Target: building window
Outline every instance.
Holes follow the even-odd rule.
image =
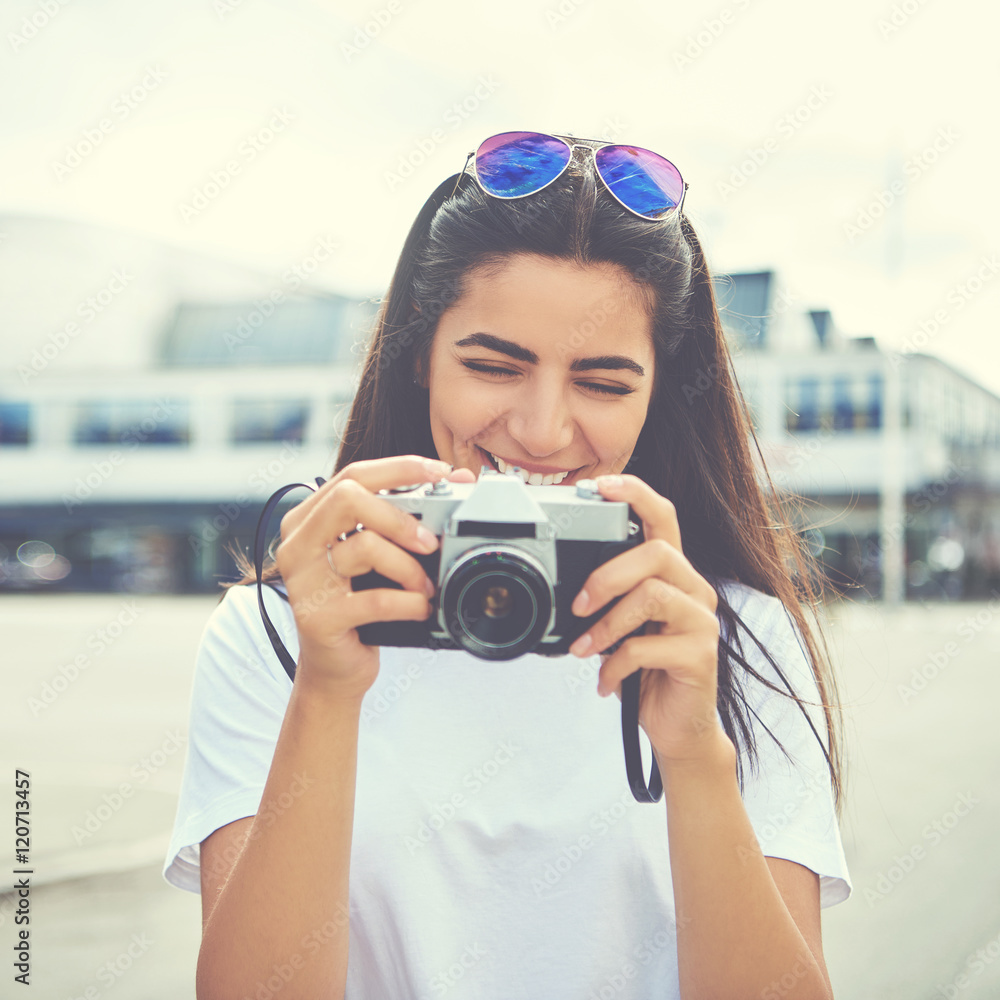
[[[833,380],[833,407],[832,424],[835,431],[853,430],[855,426],[855,409],[852,394],[851,380],[849,376],[836,376]]]
[[[119,400],[82,403],[78,405],[73,441],[78,445],[103,445],[120,444],[132,447],[139,445],[187,445],[190,439],[190,419],[188,401],[161,398],[154,401],[123,401]]]
[[[838,433],[880,428],[882,424],[883,394],[883,380],[881,375],[875,374],[867,376],[867,390],[864,378],[842,374],[828,377],[804,376],[786,381],[787,418],[786,427],[789,432],[831,431]]]
[[[233,410],[232,441],[237,444],[282,441],[303,442],[305,435],[305,430],[309,415],[309,401],[300,400],[235,400]]]
[[[880,429],[882,425],[882,420],[884,389],[884,382],[882,376],[878,374],[874,374],[869,377],[868,384],[868,400],[866,413],[867,421],[866,426],[870,429]],[[909,426],[909,406],[907,405],[905,412],[904,426]]]
[[[812,377],[803,377],[796,380],[789,380],[788,387],[789,408],[786,425],[789,431],[802,432],[817,431],[820,426],[819,399],[819,379]]]
[[[24,446],[30,444],[30,408],[28,403],[22,403],[0,402],[0,446]]]

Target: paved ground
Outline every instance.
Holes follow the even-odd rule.
[[[0,773],[11,776],[16,766],[30,771],[32,786],[32,995],[51,1000],[188,1000],[194,996],[193,979],[200,929],[199,897],[167,886],[159,875],[180,778],[193,652],[214,598],[5,596],[0,601],[6,673],[0,716]],[[831,650],[839,665],[847,710],[850,777],[842,830],[855,889],[851,900],[824,911],[825,951],[838,1000],[928,1000],[941,997],[977,1000],[1000,997],[1000,867],[995,859],[1000,816],[1000,600],[990,604],[913,606],[887,613],[875,605],[832,609]],[[0,897],[0,944],[8,956],[13,940],[12,894]]]

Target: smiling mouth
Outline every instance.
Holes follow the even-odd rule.
[[[513,466],[509,466],[501,459],[477,445],[476,447],[485,458],[487,464],[496,471],[506,475],[516,475],[527,485],[556,485],[560,484],[577,470],[570,470],[563,472],[551,474],[532,473],[518,467],[516,473]]]

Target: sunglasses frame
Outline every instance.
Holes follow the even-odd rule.
[[[689,185],[675,164],[656,152],[641,147],[595,139],[584,139],[569,135],[540,132],[529,133],[561,141],[570,151],[570,157],[556,176],[534,191],[517,195],[497,195],[487,190],[478,176],[475,161],[479,149],[483,144],[496,136],[490,136],[483,140],[475,150],[469,152],[449,198],[454,195],[462,178],[468,171],[470,160],[474,164],[471,174],[483,192],[500,200],[514,200],[538,193],[560,178],[568,169],[577,149],[590,151],[595,156],[595,172],[606,189],[622,207],[637,217],[649,222],[658,223],[666,221],[681,213]],[[596,162],[596,153],[601,149],[610,146],[622,146],[629,149],[635,149],[656,156],[668,163],[676,171],[683,184],[681,195],[677,205],[660,218],[652,219],[638,212],[623,202],[613,190],[603,176]],[[509,133],[497,133],[501,135]]]

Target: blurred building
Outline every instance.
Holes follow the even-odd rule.
[[[31,588],[179,592],[213,590],[234,572],[227,544],[249,548],[262,502],[279,486],[330,475],[376,305],[309,289],[310,256],[278,276],[261,274],[114,231],[58,219],[0,218],[0,311],[8,360],[0,375],[0,589]],[[773,486],[806,498],[798,522],[826,567],[832,588],[880,595],[887,565],[897,561],[909,596],[983,596],[1000,587],[1000,399],[931,356],[882,353],[871,338],[845,338],[828,311],[796,308],[771,271],[723,276],[716,281],[721,313]],[[715,375],[698,372],[684,393],[703,393]]]
[[[0,219],[0,310],[8,352],[0,383],[0,588],[183,592],[216,589],[219,578],[232,578],[233,561],[224,548],[230,541],[248,549],[262,503],[277,487],[331,473],[340,436],[338,430],[353,397],[360,344],[370,327],[376,304],[305,291],[303,261],[280,276],[263,275],[98,227],[34,218]],[[294,503],[307,495],[304,489],[289,498]]]
[[[831,587],[841,591],[859,586],[870,596],[881,595],[887,564],[898,546],[902,589],[908,597],[986,597],[1000,593],[1000,398],[934,356],[880,351],[872,337],[848,338],[837,330],[829,311],[792,309],[773,271],[731,275],[717,280],[717,293],[736,368],[773,485],[803,498],[797,519],[827,569]]]

